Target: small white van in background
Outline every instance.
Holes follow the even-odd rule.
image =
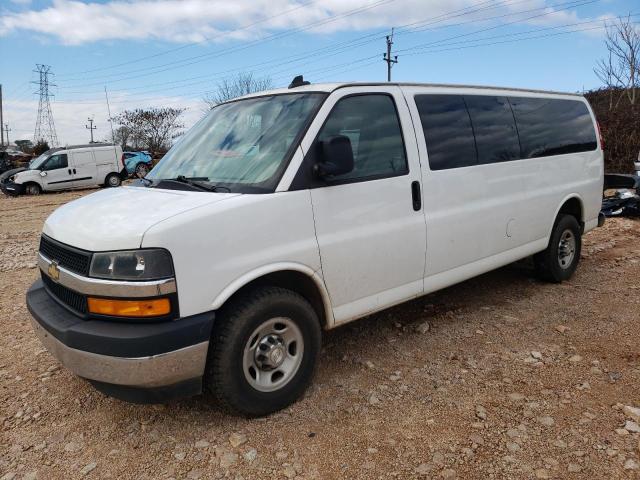
[[[26,293],[35,331],[45,346],[68,368],[108,394],[130,401],[158,402],[208,391],[244,415],[263,415],[285,407],[299,398],[310,382],[320,354],[322,332],[402,302],[441,289],[532,255],[540,277],[554,283],[569,279],[579,264],[582,234],[599,225],[603,180],[603,154],[595,120],[588,102],[580,95],[500,88],[388,83],[307,84],[298,76],[289,88],[259,93],[217,105],[175,145],[146,178],[131,186],[97,192],[60,207],[44,223],[38,259],[42,277]],[[155,206],[140,212],[139,204]]]
[[[88,144],[52,149],[31,161],[28,168],[15,174],[1,185],[4,192],[13,195],[25,194],[36,195],[44,191],[53,191],[89,187],[101,185],[108,187],[118,187],[121,183],[121,172],[123,167],[120,161],[122,154],[121,147],[110,144]]]

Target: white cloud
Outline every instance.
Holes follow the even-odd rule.
[[[97,96],[93,99],[88,99],[82,102],[51,101],[51,106],[59,145],[85,143],[89,141],[90,133],[85,127],[88,117],[94,118],[94,125],[98,128],[93,132],[96,140],[110,140],[111,132],[108,120],[109,116],[104,96]],[[143,101],[135,101],[135,95],[121,94],[110,96],[111,112],[114,116],[126,109],[157,107],[164,107],[187,108],[181,119],[187,129],[203,116],[204,102],[200,99],[175,96],[158,96],[154,98],[148,98]],[[4,117],[11,127],[10,138],[12,142],[17,139],[33,139],[35,125],[39,102],[35,99],[22,101],[10,100],[4,101]]]
[[[0,19],[0,36],[22,30],[54,37],[60,43],[71,45],[108,40],[159,39],[176,43],[254,38],[264,33],[305,26],[313,22],[320,22],[313,30],[320,33],[387,27],[435,17],[457,10],[478,5],[478,0],[319,0],[307,6],[303,0],[141,0],[135,1],[113,0],[102,3],[86,3],[75,0],[54,0],[51,6],[38,10],[34,9],[17,12],[5,12]],[[475,14],[480,16],[546,5],[544,0],[529,0],[513,6]],[[535,20],[535,23],[556,23],[578,18],[575,11],[562,11]],[[355,14],[347,13],[359,8],[366,8]],[[329,22],[330,17],[344,15]],[[236,31],[247,24],[252,27]]]

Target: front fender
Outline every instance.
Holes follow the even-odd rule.
[[[243,287],[256,280],[269,274],[285,271],[295,271],[304,274],[308,277],[313,280],[321,295],[327,323],[327,327],[330,328],[334,325],[333,313],[328,292],[321,276],[318,272],[303,264],[290,262],[281,262],[262,266],[244,274],[234,280],[225,288],[218,295],[212,302],[211,309],[216,310],[220,308],[229,298]]]

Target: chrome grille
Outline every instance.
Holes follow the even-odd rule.
[[[81,275],[88,276],[92,254],[90,252],[65,245],[42,234],[40,244],[40,252],[46,257],[51,260],[55,260],[59,265],[71,271]]]
[[[62,303],[78,313],[83,314],[87,314],[87,302],[85,296],[53,281],[45,272],[41,272],[41,275],[43,282],[49,293]]]

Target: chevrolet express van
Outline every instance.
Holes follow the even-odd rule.
[[[122,153],[121,147],[110,144],[86,144],[51,149],[30,162],[29,167],[17,172],[1,185],[3,192],[10,195],[18,195],[22,194],[37,195],[44,191],[53,191],[80,188],[86,188],[94,186],[116,187],[121,184],[121,173],[122,168],[119,163]]]
[[[70,370],[110,395],[135,402],[159,402],[209,391],[235,410],[248,415],[264,415],[292,404],[309,385],[321,349],[321,332],[533,255],[540,276],[555,283],[569,279],[579,263],[582,235],[598,225],[603,182],[603,154],[593,113],[583,96],[516,89],[389,83],[308,84],[299,78],[288,88],[254,94],[218,105],[180,140],[148,175],[134,185],[99,191],[58,208],[44,223],[38,259],[41,277],[27,292],[27,302],[39,340]],[[154,204],[141,215],[137,204]]]

